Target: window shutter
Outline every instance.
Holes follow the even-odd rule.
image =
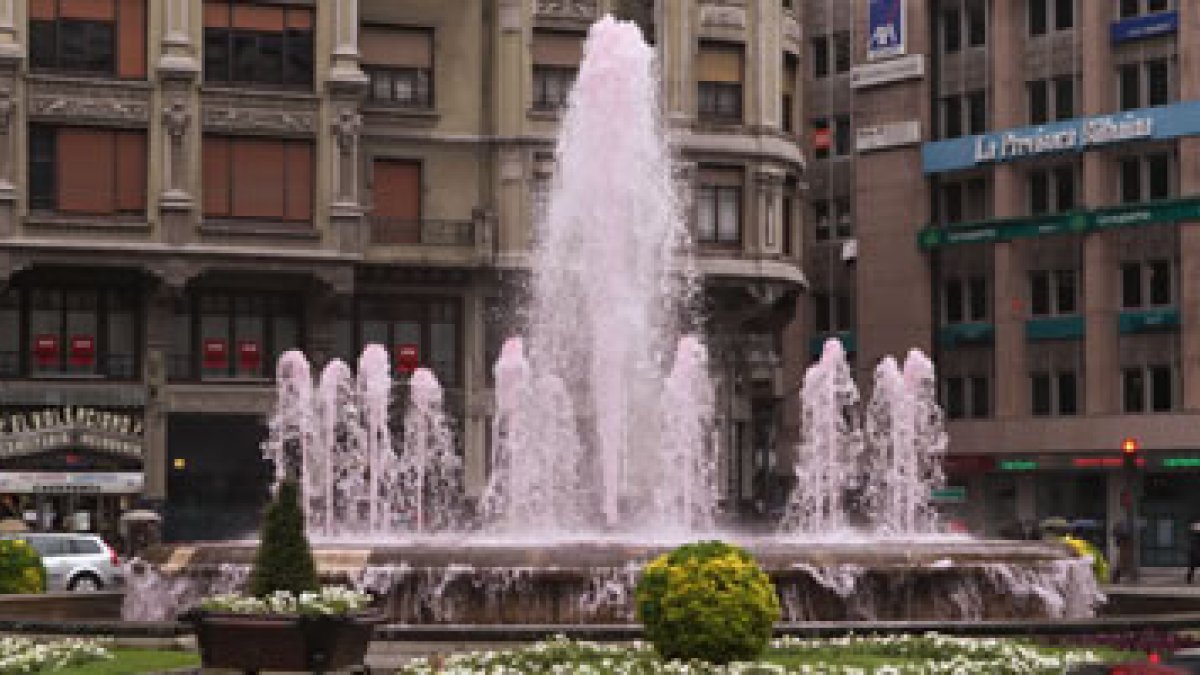
[[[229,5],[223,2],[206,2],[204,5],[204,26],[207,28],[228,28],[230,25],[230,20],[231,10]]]
[[[285,172],[283,142],[278,141],[254,139],[237,139],[232,142],[232,212],[235,217],[254,218],[283,218],[285,211],[284,197],[285,189]]]
[[[31,19],[38,20],[52,20],[56,18],[56,0],[30,0],[29,9],[29,15]]]
[[[59,8],[62,18],[93,20],[113,20],[115,16],[115,0],[60,0]]]
[[[375,215],[398,219],[415,221],[420,219],[420,189],[421,167],[419,162],[407,161],[379,160],[374,163],[373,180],[373,211]]]
[[[290,221],[312,221],[313,168],[313,144],[307,141],[287,141],[284,147],[284,158],[286,170],[286,198],[284,218]]]
[[[146,133],[139,131],[132,132],[117,132],[116,137],[116,211],[126,213],[143,213],[146,207],[147,153]]]
[[[284,8],[275,6],[251,5],[235,5],[233,9],[232,22],[233,28],[262,31],[280,32],[284,31]]]
[[[545,31],[538,31],[533,34],[531,55],[534,65],[577,68],[582,60],[583,44],[583,37],[575,34]]]
[[[205,137],[203,141],[202,158],[203,169],[202,186],[204,215],[208,217],[227,217],[232,215],[230,188],[230,176],[231,144],[229,138],[217,137]]]
[[[362,28],[360,35],[360,46],[363,64],[427,69],[432,67],[433,54],[432,31],[416,29],[395,29],[372,27]]]
[[[146,0],[119,0],[121,4],[118,23],[116,31],[118,76],[124,78],[144,78],[146,74]]]
[[[78,128],[63,128],[58,131],[58,209],[66,213],[93,214],[112,214],[115,206],[115,141],[113,132]]]
[[[743,56],[741,47],[727,44],[720,45],[706,44],[701,46],[697,58],[697,81],[741,84],[743,77]]]

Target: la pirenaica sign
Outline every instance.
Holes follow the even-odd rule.
[[[933,174],[1060,153],[1078,153],[1093,147],[1140,140],[1160,140],[1200,134],[1200,101],[1190,101],[1171,105],[1077,119],[929,143],[922,146],[923,166],[925,174]]]
[[[0,414],[0,458],[36,454],[62,449],[86,449],[138,458],[143,454],[143,423],[139,416],[76,406]]]

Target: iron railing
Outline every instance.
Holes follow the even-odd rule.
[[[470,246],[475,245],[475,223],[470,220],[420,220],[406,219],[383,216],[369,216],[371,239],[373,244],[396,245],[410,244],[415,245]]]

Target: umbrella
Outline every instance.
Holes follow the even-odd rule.
[[[1040,522],[1040,528],[1044,530],[1066,530],[1070,528],[1070,524],[1065,518],[1059,517],[1050,517]]]
[[[125,512],[121,516],[120,520],[124,522],[161,522],[161,516],[157,513],[153,511],[144,509],[138,509]]]
[[[0,520],[0,532],[5,533],[20,533],[29,531],[28,526],[19,519],[9,518],[7,519]]]

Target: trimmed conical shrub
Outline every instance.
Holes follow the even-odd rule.
[[[294,482],[286,481],[280,484],[276,497],[265,514],[251,580],[251,593],[256,596],[263,596],[284,590],[296,593],[320,590],[314,558],[306,535],[304,516],[299,502],[298,487]]]

